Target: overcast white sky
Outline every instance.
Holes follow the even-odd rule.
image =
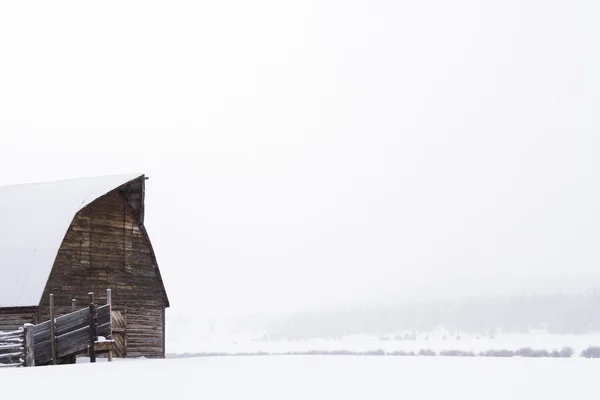
[[[478,287],[475,280],[486,276],[485,290],[510,291],[515,282],[532,291],[549,283],[600,275],[599,153],[600,149],[600,1],[441,1],[243,1],[223,0],[180,2],[0,2],[0,185],[139,171],[147,174],[147,222],[175,314],[187,311],[196,302],[198,315],[290,310],[339,303],[393,292],[414,293],[436,286],[452,295]]]

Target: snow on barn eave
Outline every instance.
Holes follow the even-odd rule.
[[[143,178],[145,174],[138,174],[117,175],[74,179],[43,183],[0,186],[0,308],[11,307],[31,307],[38,306],[58,252],[67,231],[77,213],[98,198],[134,180]]]

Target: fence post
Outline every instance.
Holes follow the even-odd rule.
[[[35,366],[35,357],[34,352],[35,346],[34,325],[29,323],[24,325],[25,343],[24,342],[25,363],[25,367]]]
[[[52,365],[56,365],[57,363],[56,343],[55,338],[55,326],[54,303],[54,295],[50,293],[49,297],[50,315],[50,337],[51,347]]]
[[[111,289],[107,289],[107,302],[109,310],[109,322],[110,330],[108,338],[110,340],[112,340],[112,327],[111,318],[112,304]],[[112,360],[113,353],[112,351],[112,347],[110,348],[108,352],[108,361],[111,362]]]
[[[89,299],[89,335],[90,343],[89,348],[90,362],[95,364],[96,360],[95,343],[97,340],[97,318],[96,307],[94,303],[94,292],[88,293]]]
[[[76,310],[76,302],[77,302],[76,298],[72,298],[71,303],[71,312],[75,312]],[[76,364],[77,356],[78,355],[74,354],[73,355],[68,358],[70,358],[69,363],[72,364]]]

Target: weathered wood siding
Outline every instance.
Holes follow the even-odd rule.
[[[70,312],[72,299],[76,298],[78,306],[87,305],[87,292],[94,291],[98,303],[106,302],[106,288],[112,289],[112,304],[114,310],[126,310],[128,319],[127,336],[127,356],[164,357],[164,329],[162,315],[168,303],[150,242],[141,221],[143,210],[140,191],[135,189],[137,182],[124,190],[118,189],[98,199],[79,212],[75,217],[65,237],[56,259],[40,305],[40,312],[43,319],[48,319],[48,297],[51,292],[55,297],[56,315]]]
[[[127,343],[128,357],[141,357],[139,356],[162,357],[164,354],[164,348],[163,339],[164,335],[163,316],[165,309],[164,307],[158,308],[139,308],[129,307],[127,310]]]
[[[30,307],[21,307],[17,308],[0,308],[0,331],[6,332],[16,330],[21,327],[26,323],[37,323],[37,309]]]

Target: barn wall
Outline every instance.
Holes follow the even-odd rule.
[[[164,332],[163,321],[164,308],[136,308],[130,307],[127,311],[127,339],[128,357],[141,357],[139,356],[162,357],[164,354],[163,336]]]
[[[41,307],[41,314],[44,319],[48,319],[48,295],[54,293],[57,315],[69,312],[71,308],[71,299],[76,298],[79,307],[87,305],[87,292],[94,291],[98,303],[104,303],[106,298],[106,289],[111,288],[113,309],[126,311],[128,316],[127,341],[127,355],[142,355],[148,357],[159,357],[164,355],[164,346],[156,343],[163,343],[162,313],[167,305],[167,301],[149,240],[140,222],[139,215],[133,210],[129,199],[121,192],[116,190],[98,199],[79,212],[75,217],[66,235],[59,251],[43,296]]]
[[[0,308],[0,331],[11,331],[16,330],[21,327],[26,323],[37,323],[37,309],[28,307],[26,308]]]

